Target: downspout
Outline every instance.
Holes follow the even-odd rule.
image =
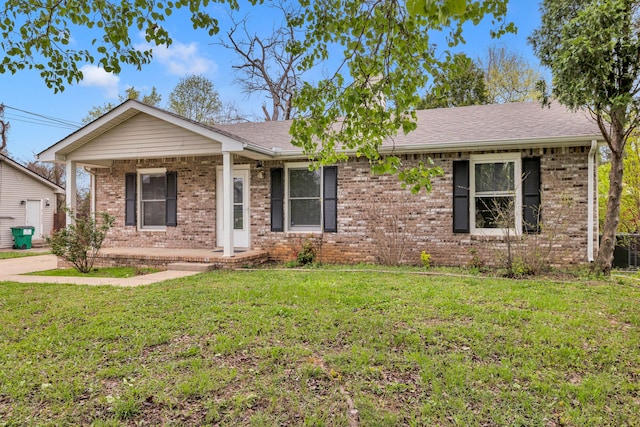
[[[591,147],[588,156],[588,227],[587,258],[589,263],[594,262],[594,228],[595,224],[594,217],[595,205],[598,196],[594,197],[596,181],[596,158],[598,150],[598,145],[596,140],[591,140]]]

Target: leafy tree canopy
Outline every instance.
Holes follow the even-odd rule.
[[[448,60],[440,61],[431,39],[434,32],[444,33],[449,48],[463,42],[462,25],[469,22],[477,25],[486,15],[493,16],[497,34],[514,30],[514,25],[504,23],[507,0],[307,0],[300,0],[301,12],[288,17],[289,24],[305,31],[305,41],[290,44],[289,50],[304,52],[301,62],[302,70],[312,68],[342,50],[338,67],[314,85],[304,84],[294,102],[301,116],[292,125],[293,140],[313,158],[327,164],[346,157],[336,149],[344,149],[369,158],[377,172],[401,172],[400,177],[415,180],[429,188],[429,168],[404,170],[398,156],[381,156],[379,149],[383,140],[415,128],[415,107],[419,100],[418,92],[424,88],[434,68],[446,69]],[[0,9],[0,73],[32,68],[38,70],[47,84],[57,91],[83,77],[77,64],[98,63],[105,71],[118,73],[124,63],[140,68],[152,59],[152,50],[140,50],[133,44],[132,35],[142,32],[150,45],[170,45],[172,40],[164,24],[175,9],[188,8],[194,29],[206,29],[211,36],[219,31],[211,0],[180,0],[165,2],[150,0],[108,0],[96,2],[64,1],[27,2],[19,0],[7,0]],[[70,48],[70,42],[77,27],[89,28],[93,36],[90,45],[78,50]],[[233,8],[239,8],[236,0],[221,0]]]
[[[536,87],[537,82],[542,79],[541,73],[535,68],[521,55],[504,46],[494,45],[488,48],[483,57],[478,60],[478,65],[484,72],[488,103],[499,103],[533,101],[539,99],[539,92]]]
[[[60,1],[46,0],[39,2],[16,0],[7,0],[0,9],[0,50],[0,73],[9,72],[13,73],[25,69],[37,69],[48,86],[57,92],[63,90],[66,84],[72,84],[82,79],[82,73],[78,67],[85,63],[97,63],[107,72],[119,73],[125,63],[139,68],[152,60],[152,49],[141,50],[133,44],[132,35],[142,32],[147,42],[157,45],[171,45],[172,39],[163,25],[175,9],[188,8],[194,29],[206,28],[212,36],[219,30],[217,20],[203,10],[210,4],[210,0],[180,0],[165,2],[152,0]],[[92,30],[90,44],[79,49],[71,49],[71,39],[80,26]],[[237,7],[236,0],[229,0],[231,7]]]
[[[216,117],[220,115],[223,106],[217,90],[215,90],[213,82],[207,78],[201,75],[191,75],[181,79],[169,96],[169,109],[177,114],[198,122],[206,124],[213,124],[219,121]]]
[[[598,270],[609,274],[615,243],[615,235],[619,222],[624,170],[623,159],[627,139],[638,125],[638,109],[640,105],[640,39],[638,35],[640,24],[640,0],[544,0],[541,5],[542,18],[541,25],[530,38],[534,51],[543,65],[548,66],[552,70],[553,84],[550,95],[561,103],[573,109],[590,108],[609,147],[611,155],[608,201],[602,239],[595,265]],[[541,88],[546,91],[545,84]]]
[[[400,178],[411,185],[414,191],[422,187],[429,190],[433,169],[428,165],[406,168],[398,156],[381,154],[380,149],[384,140],[391,139],[400,132],[409,132],[416,128],[415,109],[420,100],[419,91],[427,86],[430,76],[437,68],[445,74],[451,65],[450,56],[438,54],[431,38],[435,31],[444,34],[450,47],[463,42],[462,25],[468,22],[476,24],[486,15],[492,15],[498,25],[497,34],[513,29],[513,24],[505,25],[503,18],[506,11],[506,0],[413,0],[405,3],[397,0],[363,2],[354,1],[318,0],[308,5],[298,20],[306,25],[307,31],[302,48],[307,52],[302,61],[304,68],[325,60],[336,46],[343,48],[342,63],[334,73],[313,85],[305,82],[293,102],[300,112],[292,127],[293,141],[312,157],[323,163],[332,163],[345,159],[349,153],[368,158],[374,171],[380,173],[398,173]]]
[[[451,67],[447,72],[440,70],[434,70],[433,77],[433,83],[429,91],[424,98],[418,104],[418,109],[439,108],[487,104],[489,100],[487,94],[485,83],[485,76],[483,70],[470,58],[464,54],[461,53],[454,55]]]
[[[121,103],[129,99],[133,99],[152,106],[158,106],[161,101],[161,96],[153,86],[149,94],[142,95],[142,93],[134,87],[130,87],[125,90],[125,95],[119,95],[120,104]],[[118,105],[109,102],[98,106],[93,106],[82,120],[84,124],[89,123],[105,114],[117,106]]]

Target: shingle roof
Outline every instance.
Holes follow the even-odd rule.
[[[499,104],[424,110],[417,111],[418,128],[407,135],[401,134],[384,144],[410,148],[413,145],[455,146],[467,143],[471,146],[478,143],[512,143],[545,139],[554,140],[572,138],[582,140],[602,138],[597,126],[588,113],[583,111],[573,112],[554,101],[549,109],[535,102]],[[299,151],[299,148],[292,146],[289,131],[291,121],[279,121],[275,122],[262,122],[216,125],[212,128],[270,150],[274,149],[282,151]]]
[[[29,169],[25,166],[5,155],[0,152],[0,163],[4,162],[23,173],[31,177],[47,186],[51,187],[56,193],[64,193],[65,189],[62,187],[43,176]]]

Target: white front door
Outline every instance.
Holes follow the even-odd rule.
[[[27,200],[26,205],[26,225],[35,227],[32,238],[41,238],[41,200]]]
[[[233,204],[234,247],[243,248],[250,248],[250,242],[249,193],[249,169],[234,169],[233,174],[234,185]],[[216,218],[217,228],[217,246],[223,246],[224,220],[225,213],[223,207],[223,178],[222,169],[218,167],[217,174],[217,187],[216,191],[217,199]]]

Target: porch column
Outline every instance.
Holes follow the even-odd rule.
[[[233,163],[232,154],[229,152],[223,152],[223,237],[223,257],[234,257],[233,221]]]
[[[74,223],[75,219],[77,195],[76,172],[77,174],[77,162],[73,161],[67,160],[65,174],[66,172],[66,206],[67,210],[66,215],[66,224],[69,225]]]

